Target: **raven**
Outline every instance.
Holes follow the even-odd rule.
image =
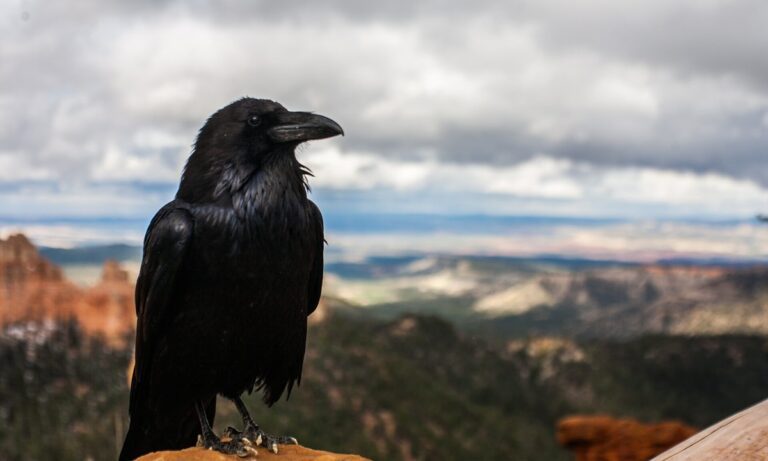
[[[307,112],[292,112],[271,100],[243,98],[215,112],[201,128],[187,163],[175,199],[160,209],[151,221],[145,236],[142,262],[136,288],[137,331],[129,410],[130,426],[119,458],[126,461],[153,451],[184,448],[198,444],[218,451],[246,456],[255,453],[254,445],[262,445],[276,452],[278,443],[296,443],[294,438],[267,435],[253,421],[240,397],[243,392],[262,391],[264,402],[271,407],[287,389],[288,397],[295,383],[300,383],[306,340],[307,318],[318,305],[322,285],[324,240],[322,216],[317,206],[307,198],[309,170],[296,160],[295,148],[304,141],[343,135],[343,129],[330,118]],[[222,441],[211,429],[215,414],[217,394],[232,400],[243,418],[244,430],[227,429],[230,441]]]

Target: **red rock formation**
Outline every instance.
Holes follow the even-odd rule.
[[[40,256],[36,249],[26,237],[17,233],[4,240],[0,240],[0,279],[3,283],[0,287],[0,325],[13,322],[57,317],[51,309],[69,305],[77,296],[75,287],[64,280],[61,270]]]
[[[682,423],[673,421],[656,424],[643,424],[630,419],[616,419],[606,416],[571,416],[559,420],[557,427],[557,439],[560,444],[574,453],[576,461],[645,461],[695,434],[697,430]]]
[[[132,331],[135,327],[134,286],[130,280],[128,272],[122,269],[116,261],[105,261],[101,281],[95,286],[84,291],[83,296],[74,306],[73,314],[86,332],[103,336],[112,343],[121,343],[125,338],[126,334]]]
[[[103,335],[111,343],[119,343],[134,328],[133,285],[125,271],[115,262],[106,262],[101,282],[93,287],[84,289],[67,280],[63,275],[61,269],[39,255],[33,244],[23,235],[17,234],[0,241],[0,326],[17,322],[32,321],[76,319],[87,333]]]

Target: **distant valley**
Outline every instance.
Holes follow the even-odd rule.
[[[363,315],[391,318],[404,312],[437,314],[457,321],[460,325],[508,337],[548,334],[581,337],[631,337],[649,333],[693,335],[735,333],[768,333],[768,265],[714,265],[636,264],[571,260],[490,258],[484,257],[425,257],[420,259],[377,261],[342,266],[339,271],[331,264],[326,293],[349,303],[348,309]]]
[[[546,256],[525,258],[476,256],[413,255],[398,257],[371,257],[358,261],[330,260],[326,265],[325,296],[335,300],[337,306],[351,315],[391,320],[404,313],[437,315],[453,321],[461,328],[502,338],[544,335],[617,338],[632,337],[648,333],[694,335],[731,333],[768,334],[768,265],[703,261],[668,261],[652,264]],[[141,255],[140,247],[124,245],[67,249],[42,248],[40,254],[62,267],[66,276],[82,284],[91,284],[98,280],[104,259],[116,259],[135,276]]]

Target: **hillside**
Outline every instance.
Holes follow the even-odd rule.
[[[375,459],[470,459],[567,460],[570,456],[556,444],[554,427],[561,417],[572,414],[604,414],[650,422],[676,419],[700,428],[763,398],[768,382],[767,339],[742,336],[704,337],[648,337],[627,341],[576,341],[552,338],[510,342],[503,350],[455,330],[449,323],[432,317],[406,316],[389,322],[361,320],[331,313],[327,320],[311,326],[304,380],[288,402],[282,401],[269,411],[252,395],[247,400],[260,424],[270,431],[295,435],[303,444],[325,450],[356,453]],[[7,371],[0,375],[0,423],[8,430],[0,431],[0,451],[9,459],[38,459],[54,448],[63,460],[113,458],[125,430],[127,395],[125,370],[131,353],[126,349],[103,348],[98,340],[84,336],[74,324],[61,328],[9,327],[0,337],[0,367]],[[232,403],[221,401],[217,414],[217,428],[240,423]],[[31,429],[45,426],[47,437],[37,439],[33,453],[19,443]]]

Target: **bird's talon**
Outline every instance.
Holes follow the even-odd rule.
[[[198,435],[197,438],[196,447],[204,447],[204,443],[203,439],[201,435]]]
[[[296,438],[292,437],[288,437],[288,439],[287,443],[290,444],[294,445],[298,445],[298,440]]]
[[[254,449],[251,447],[245,446],[240,449],[236,453],[238,457],[245,458],[252,456],[255,457],[258,455],[258,452]]]
[[[262,443],[262,437],[260,433],[257,437],[256,441],[256,445],[261,445]]]
[[[278,448],[277,444],[273,442],[270,449],[274,454],[277,454],[278,452]]]
[[[247,447],[252,447],[253,445],[253,443],[246,437],[242,437],[241,442]]]

